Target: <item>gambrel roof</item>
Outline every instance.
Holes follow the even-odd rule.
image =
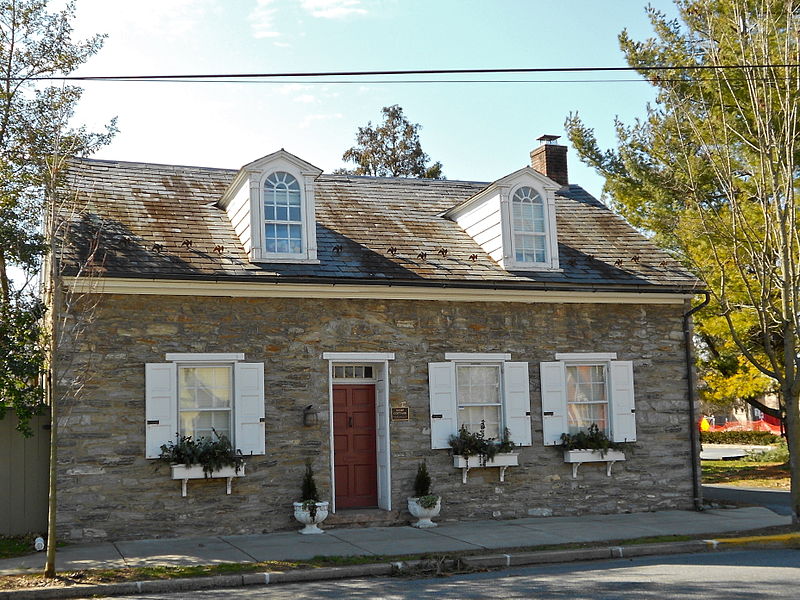
[[[238,174],[236,170],[83,159],[74,161],[65,182],[80,208],[71,218],[74,225],[66,262],[85,255],[97,244],[93,272],[105,277],[202,280],[328,282],[354,283],[377,282],[395,284],[472,287],[576,287],[685,292],[701,288],[701,284],[681,266],[578,185],[563,186],[555,197],[560,271],[513,272],[503,269],[456,223],[443,214],[487,188],[489,183],[463,181],[365,177],[323,174],[315,179],[317,255],[320,264],[251,263],[219,199]]]

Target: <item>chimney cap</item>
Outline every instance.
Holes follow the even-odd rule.
[[[544,134],[536,139],[543,144],[555,144],[556,140],[560,139],[561,136]]]

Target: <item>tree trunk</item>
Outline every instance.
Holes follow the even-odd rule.
[[[789,451],[789,456],[791,491],[791,506],[793,523],[800,523],[800,395],[792,390],[787,384],[783,389],[784,396],[787,400],[785,404],[786,408],[786,418],[787,440]]]
[[[45,578],[53,578],[57,575],[55,566],[57,537],[56,533],[57,515],[57,453],[58,431],[58,414],[57,391],[58,379],[56,367],[56,351],[59,338],[58,315],[62,307],[60,290],[55,256],[51,254],[48,261],[50,285],[51,307],[49,314],[51,326],[49,366],[48,373],[48,396],[50,407],[50,443],[49,466],[48,505],[47,549],[45,569],[43,574]]]

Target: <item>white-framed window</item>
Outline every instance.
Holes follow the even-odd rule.
[[[502,363],[492,364],[485,364],[455,363],[456,377],[457,428],[465,427],[469,431],[478,433],[483,423],[486,437],[500,439],[503,431],[502,391],[501,387],[502,369]]]
[[[541,381],[543,440],[545,445],[556,445],[561,443],[561,434],[566,433],[574,434],[580,431],[586,431],[593,423],[614,442],[636,441],[635,407],[632,362],[616,360],[616,353],[565,353],[556,355],[557,361],[540,363]]]
[[[522,264],[543,264],[548,263],[547,222],[546,217],[545,204],[540,194],[533,188],[529,186],[523,186],[516,189],[512,197],[512,242],[515,262]]]
[[[265,252],[269,254],[298,255],[304,252],[303,225],[303,207],[301,187],[297,179],[289,173],[282,171],[270,173],[265,179],[263,185],[264,235]]]
[[[471,431],[478,432],[483,420],[486,436],[499,439],[507,427],[512,440],[518,445],[531,445],[531,433],[528,364],[524,362],[512,362],[510,354],[501,353],[491,354],[447,353],[444,362],[429,363],[429,381],[432,448],[449,448],[449,437],[457,433],[462,425]]]
[[[374,379],[374,367],[371,365],[345,364],[337,364],[333,366],[333,379]]]
[[[190,363],[177,365],[178,381],[177,385],[179,433],[182,436],[191,436],[196,439],[203,437],[213,439],[217,435],[224,436],[233,441],[233,366],[229,364],[196,364]]]
[[[145,363],[145,437],[147,458],[158,458],[161,446],[181,436],[213,438],[214,431],[229,438],[234,448],[246,455],[265,453],[264,363],[245,363],[243,353],[167,353],[164,363]]]

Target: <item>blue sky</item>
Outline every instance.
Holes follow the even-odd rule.
[[[84,37],[98,31],[109,35],[104,48],[78,72],[85,75],[340,71],[400,69],[623,66],[616,35],[625,27],[639,40],[651,34],[644,8],[646,0],[559,0],[331,0],[77,0],[76,36]],[[626,123],[641,115],[653,91],[634,74],[586,74],[575,76],[552,74],[480,78],[536,80],[510,83],[378,83],[362,79],[351,83],[288,81],[265,83],[88,83],[77,118],[95,128],[117,115],[120,134],[96,156],[100,158],[235,168],[282,147],[328,172],[343,165],[340,155],[353,144],[357,127],[379,119],[382,106],[400,103],[410,121],[422,124],[422,147],[435,160],[441,161],[448,179],[491,181],[527,164],[537,137],[544,133],[562,135],[565,116],[575,110],[595,129],[602,145],[613,145],[613,120],[617,115]],[[599,194],[602,181],[570,152],[570,179]],[[558,82],[542,80],[607,79],[635,79],[629,82]],[[651,4],[673,15],[671,1],[653,0]]]

